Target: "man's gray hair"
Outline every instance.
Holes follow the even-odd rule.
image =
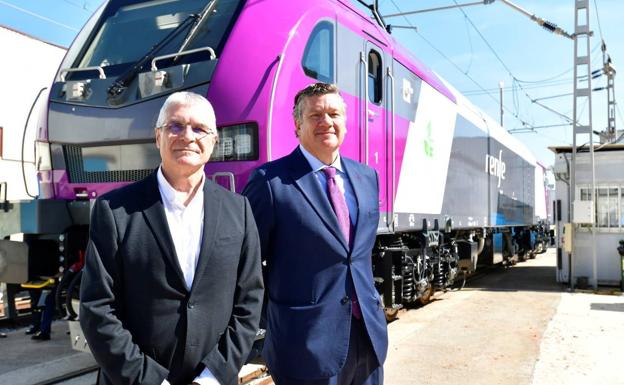
[[[302,122],[303,105],[307,97],[314,96],[324,95],[329,94],[335,94],[339,96],[342,102],[344,111],[346,114],[346,104],[342,98],[339,91],[337,84],[324,83],[320,83],[320,82],[309,85],[297,93],[294,99],[293,116],[296,122]]]
[[[177,106],[195,106],[207,110],[211,118],[211,122],[202,122],[207,124],[209,123],[214,126],[216,126],[216,119],[213,107],[206,98],[196,93],[184,91],[176,92],[170,95],[165,101],[160,110],[156,123],[156,127],[162,127],[166,122],[171,108]]]

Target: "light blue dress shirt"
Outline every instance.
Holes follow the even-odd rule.
[[[357,206],[357,201],[350,181],[348,176],[344,171],[340,156],[339,154],[330,166],[337,169],[336,177],[335,177],[337,186],[344,194],[349,212],[350,219],[353,226],[357,223],[357,217],[358,213]],[[312,169],[324,192],[327,193],[327,179],[322,169],[329,167],[326,165],[308,151],[300,144],[299,147]]]

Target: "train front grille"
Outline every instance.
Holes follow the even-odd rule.
[[[64,155],[68,177],[70,183],[97,183],[120,182],[133,182],[143,179],[153,172],[159,163],[159,159],[154,159],[152,151],[148,151],[149,153],[147,157],[139,160],[136,159],[137,155],[136,150],[146,150],[143,148],[132,148],[133,152],[132,159],[125,161],[121,155],[128,152],[121,147],[128,146],[136,147],[137,146],[144,147],[144,144],[126,145],[91,147],[84,147],[73,145],[63,145]],[[150,143],[148,149],[155,148],[154,144]],[[88,156],[83,156],[86,151]],[[97,156],[92,155],[97,152]]]

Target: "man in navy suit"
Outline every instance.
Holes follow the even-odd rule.
[[[297,137],[300,144],[290,155],[266,164],[254,171],[243,193],[249,199],[257,224],[261,242],[262,257],[266,264],[266,335],[263,353],[276,385],[377,385],[383,383],[383,365],[387,350],[387,328],[379,296],[374,287],[371,258],[379,218],[378,197],[378,179],[374,170],[353,160],[342,157],[338,152],[346,133],[346,106],[335,85],[318,83],[304,88],[295,96],[294,117]]]

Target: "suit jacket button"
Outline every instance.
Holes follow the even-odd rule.
[[[349,301],[349,297],[347,296],[343,297],[341,300],[341,304],[344,305],[348,303]]]
[[[189,309],[193,309],[194,307],[194,303],[191,301],[189,301],[187,305]]]

